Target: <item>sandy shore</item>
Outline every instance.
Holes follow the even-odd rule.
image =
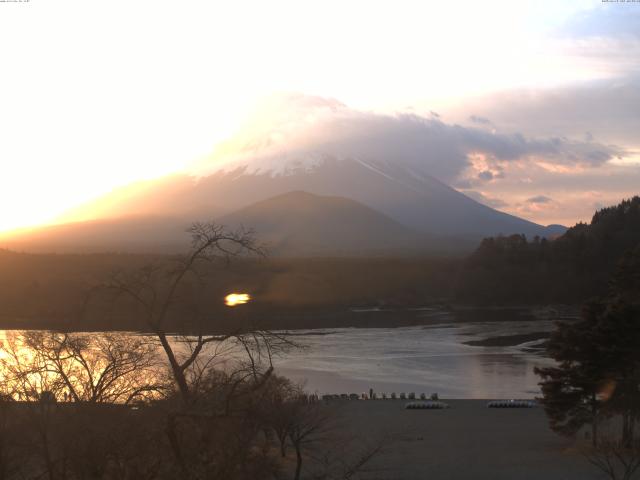
[[[484,400],[445,400],[452,408],[445,410],[404,410],[405,400],[377,400],[373,401],[334,401],[344,428],[356,434],[370,438],[389,437],[385,450],[371,463],[372,471],[364,478],[373,479],[406,479],[455,480],[459,479],[490,480],[584,480],[605,478],[576,451],[571,442],[550,432],[543,409],[539,407],[528,409],[488,409]]]

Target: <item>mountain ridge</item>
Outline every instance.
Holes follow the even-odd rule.
[[[242,225],[251,227],[260,241],[271,243],[271,251],[277,254],[296,255],[318,255],[322,254],[345,255],[360,255],[364,252],[371,253],[411,252],[415,253],[425,249],[426,237],[403,226],[394,220],[358,202],[344,197],[315,195],[304,191],[292,191],[253,204],[221,218],[218,222],[232,228]]]
[[[78,218],[86,218],[89,210],[112,216],[127,214],[158,214],[164,211],[180,216],[202,217],[204,212],[210,216],[222,216],[259,201],[291,191],[304,191],[318,195],[339,196],[353,199],[390,217],[407,227],[430,234],[444,236],[473,236],[479,241],[482,237],[500,234],[523,233],[529,236],[545,236],[549,233],[544,226],[491,208],[468,197],[424,172],[388,162],[377,162],[325,156],[310,167],[291,168],[280,171],[252,169],[248,160],[246,164],[236,163],[232,169],[221,167],[205,177],[192,177],[185,175],[165,177],[157,182],[146,182],[139,184],[139,191],[122,189],[87,206]],[[298,165],[292,159],[290,165]]]

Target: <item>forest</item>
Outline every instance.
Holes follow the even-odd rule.
[[[636,196],[617,205],[596,211],[589,224],[580,223],[571,228],[563,235],[553,240],[536,237],[530,240],[521,235],[486,238],[472,255],[464,261],[454,289],[456,298],[466,302],[486,304],[547,304],[554,303],[581,304],[591,297],[606,294],[609,279],[623,255],[640,243],[640,197]]]
[[[485,238],[469,257],[367,258],[288,258],[250,255],[208,265],[208,307],[212,318],[209,329],[224,331],[229,322],[237,322],[237,314],[224,307],[223,298],[227,293],[235,291],[249,292],[254,300],[243,309],[244,314],[272,328],[303,328],[329,326],[362,326],[349,309],[358,306],[372,306],[390,310],[432,305],[478,305],[485,306],[566,304],[580,305],[593,296],[606,294],[608,281],[622,255],[640,242],[640,197],[634,197],[617,205],[597,211],[589,224],[579,223],[556,239],[536,238],[527,239],[523,234]],[[2,250],[0,254],[0,325],[4,328],[51,328],[81,330],[136,330],[144,327],[125,313],[114,314],[107,302],[93,308],[90,316],[84,307],[91,291],[112,276],[174,260],[177,256],[115,253],[95,254],[31,254]],[[173,330],[184,331],[190,328],[176,316],[172,324]]]

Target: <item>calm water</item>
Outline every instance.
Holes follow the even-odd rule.
[[[394,392],[437,393],[443,398],[531,398],[539,394],[538,379],[533,370],[534,366],[549,365],[551,361],[528,351],[527,347],[540,342],[531,342],[511,347],[482,347],[463,345],[465,341],[483,339],[489,337],[553,330],[553,322],[540,320],[466,323],[445,323],[437,325],[401,328],[353,329],[338,329],[305,331],[295,339],[309,347],[305,350],[293,352],[275,362],[280,373],[293,379],[306,382],[307,390],[320,393],[332,393],[367,392],[371,388],[378,392]]]
[[[534,366],[550,365],[551,361],[528,349],[541,341],[530,342],[510,347],[483,347],[464,345],[466,341],[506,335],[550,331],[555,327],[550,320],[515,317],[507,311],[510,321],[478,321],[479,316],[471,314],[476,320],[467,321],[437,312],[426,312],[419,315],[437,316],[437,325],[390,328],[352,328],[297,331],[292,338],[307,348],[292,351],[274,361],[278,373],[299,382],[304,382],[306,391],[320,393],[355,393],[368,392],[371,387],[377,392],[437,393],[444,398],[531,398],[539,395],[538,378],[533,371]],[[228,352],[220,359],[231,358]],[[2,338],[6,332],[0,332]]]

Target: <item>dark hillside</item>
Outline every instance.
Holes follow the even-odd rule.
[[[640,244],[640,197],[636,196],[615,206],[604,208],[595,213],[590,224],[581,223],[571,228],[563,235],[552,241],[535,237],[531,240],[521,235],[486,238],[465,263],[458,285],[458,299],[487,303],[547,303],[554,302],[579,303],[594,295],[600,295],[606,292],[607,282],[619,260],[626,252]]]

